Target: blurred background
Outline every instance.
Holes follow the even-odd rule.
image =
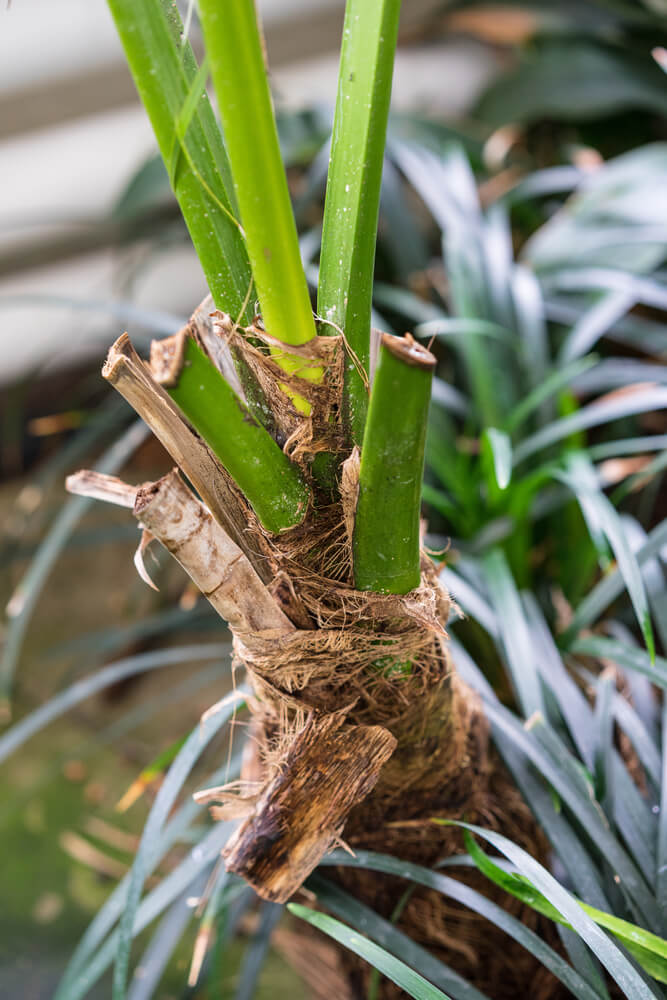
[[[205,291],[196,259],[173,233],[178,217],[164,190],[156,192],[151,206],[121,200],[137,168],[155,150],[149,123],[137,100],[109,11],[101,0],[28,0],[3,11],[0,41],[0,122],[2,199],[0,261],[0,294],[3,300],[3,330],[22,328],[23,336],[10,346],[3,331],[1,376],[7,382],[36,366],[50,368],[100,355],[107,342],[109,327],[94,308],[75,314],[34,300],[30,309],[9,310],[8,295],[72,296],[83,310],[87,300],[108,301],[131,284],[133,304],[185,316]],[[431,0],[414,0],[405,6],[403,38],[396,69],[393,106],[398,109],[417,109],[441,118],[467,112],[502,60],[492,46],[467,38],[433,40],[431,28],[437,27],[439,5]],[[275,95],[282,109],[321,108],[324,117],[335,95],[338,50],[344,4],[335,0],[306,3],[301,0],[264,0],[261,7]],[[160,241],[159,251],[146,260],[144,250]],[[130,244],[135,252],[131,265],[125,252]],[[58,362],[49,356],[58,342]]]
[[[178,329],[207,291],[183,225],[103,0],[12,0],[0,12],[0,598],[8,610],[2,628],[5,713],[15,721],[97,667],[180,641],[224,642],[225,634],[176,568],[158,557],[153,565],[160,592],[149,591],[131,568],[137,529],[125,514],[64,496],[65,474],[102,458],[132,483],[154,478],[171,465],[158,445],[133,428],[131,412],[98,377],[108,345],[126,328],[138,345]],[[516,249],[560,211],[570,192],[610,158],[652,146],[646,166],[638,160],[624,222],[663,226],[651,244],[663,248],[640,266],[631,236],[624,244],[623,267],[664,278],[667,173],[654,145],[667,139],[665,0],[485,4],[411,0],[404,5],[395,78],[378,253],[377,324],[400,331],[430,317],[429,309],[448,296],[439,234],[444,224],[414,149],[438,156],[455,141],[473,168],[483,207],[524,185],[512,204],[512,238]],[[119,876],[127,871],[150,800],[174,742],[229,685],[228,669],[203,663],[169,667],[167,686],[160,672],[122,681],[74,707],[1,766],[0,794],[0,996],[49,997],[72,948]],[[316,261],[343,7],[339,0],[260,0],[281,136],[307,267]],[[300,984],[277,953],[261,972],[258,996],[298,995]],[[643,345],[657,366],[667,354],[663,328],[656,322],[659,297],[646,313]],[[182,941],[159,997],[179,997],[193,941]],[[561,323],[576,305],[561,296],[549,319]],[[227,982],[231,990],[239,975],[231,958]],[[643,430],[665,430],[654,413]],[[454,533],[440,509],[442,537]],[[558,236],[567,245],[578,233],[567,229]],[[188,31],[198,47],[196,16]],[[456,368],[446,383],[456,391]]]

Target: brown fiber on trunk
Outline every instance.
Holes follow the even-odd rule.
[[[432,823],[431,818],[462,819],[498,829],[542,858],[546,847],[524,803],[490,746],[486,720],[478,698],[458,677],[448,654],[445,626],[452,608],[431,560],[423,556],[420,587],[403,596],[356,591],[352,582],[351,537],[359,459],[353,452],[342,468],[342,498],[335,502],[320,493],[302,525],[275,537],[264,532],[216,459],[190,428],[123,337],[111,351],[104,373],[154,428],[208,506],[212,515],[251,560],[262,595],[290,628],[250,628],[227,612],[234,637],[235,664],[246,669],[255,693],[249,701],[256,754],[246,763],[240,784],[205,792],[206,800],[222,803],[212,814],[242,816],[245,820],[225,851],[230,867],[246,876],[259,894],[269,899],[287,899],[331,847],[343,840],[352,850],[366,848],[429,866],[462,850],[460,831]],[[398,925],[497,1000],[526,995],[522,990],[530,982],[530,997],[540,1000],[563,995],[560,986],[525,952],[484,920],[430,891],[417,889],[405,907]],[[307,422],[276,383],[289,381],[269,355],[278,345],[258,326],[252,336],[266,348],[249,345],[244,356],[269,400],[277,401],[274,416],[286,439],[285,449],[308,476],[312,459],[320,450],[337,451],[335,426],[341,380],[335,373],[329,388],[301,383],[313,411]],[[406,882],[360,869],[329,869],[340,885],[388,919],[406,887]],[[343,974],[352,998],[365,996],[368,967],[344,953],[329,985],[329,997]],[[341,339],[319,337],[304,350],[304,360],[342,370]],[[180,543],[174,547],[177,557],[211,599],[212,593]],[[219,331],[237,352],[245,352],[240,332],[222,317]],[[155,499],[157,484],[142,491],[146,513]],[[470,872],[464,876],[480,887],[484,880]],[[399,995],[392,986],[383,986],[383,997]],[[224,598],[234,602],[234,589],[226,589]],[[535,927],[538,918],[521,913]]]
[[[421,588],[402,598],[356,592],[348,582],[347,535],[339,529],[345,513],[340,509],[321,519],[319,536],[329,540],[314,553],[306,544],[316,527],[310,522],[271,544],[274,570],[286,575],[314,625],[274,642],[244,635],[234,642],[238,662],[247,668],[258,696],[252,707],[259,732],[259,753],[266,778],[289,769],[294,778],[313,767],[313,759],[290,751],[312,712],[344,714],[348,731],[357,726],[380,725],[396,739],[396,749],[380,771],[375,787],[351,809],[340,836],[353,851],[365,848],[428,866],[463,850],[460,831],[429,822],[431,817],[462,819],[502,831],[538,857],[546,857],[546,844],[511,780],[489,743],[488,728],[478,697],[459,679],[449,658],[444,630],[450,604],[430,561],[424,559]],[[433,892],[418,887],[405,908],[398,926],[496,1000],[520,997],[527,981],[531,983],[530,997],[543,1000],[568,994],[530,955],[479,916]],[[408,883],[357,868],[338,868],[325,872],[354,896],[389,919]],[[329,983],[316,985],[315,996],[330,992],[344,972],[352,999],[366,997],[369,966],[344,952]],[[252,853],[268,888],[281,874],[283,858],[272,839],[268,850],[256,841]],[[509,899],[478,874],[464,871],[462,878],[507,908]],[[510,900],[508,908],[555,943],[547,922]],[[268,816],[258,802],[248,829],[260,830]],[[330,749],[323,744],[315,758],[317,767],[330,768]],[[318,572],[321,558],[340,569],[340,578]],[[386,981],[380,990],[383,998],[399,997],[399,991]],[[261,895],[271,895],[253,880]]]
[[[329,848],[341,835],[351,806],[366,796],[376,783],[382,767],[394,751],[397,742],[386,729],[378,726],[343,726],[343,716],[329,715],[320,718],[313,715],[291,744],[284,764],[265,789],[252,814],[233,834],[223,852],[227,870],[243,876],[263,897],[284,903],[292,897]]]

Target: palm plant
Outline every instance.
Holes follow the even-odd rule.
[[[577,407],[576,397],[628,382],[627,362],[588,356],[603,334],[655,350],[656,321],[626,315],[636,301],[663,306],[661,227],[636,215],[637,177],[659,176],[664,152],[660,146],[609,166],[588,184],[575,172],[581,192],[532,239],[525,252],[531,268],[513,263],[507,215],[513,202],[563,186],[563,176],[531,178],[482,215],[464,157],[454,148],[443,156],[394,141],[389,156],[418,191],[443,230],[449,304],[379,287],[375,303],[391,317],[409,317],[417,336],[444,338],[457,346],[456,360],[444,359],[468,393],[435,381],[425,498],[457,550],[441,577],[470,617],[451,646],[456,675],[441,637],[449,609],[431,563],[419,551],[419,505],[428,405],[436,357],[409,338],[383,337],[369,401],[372,269],[398,4],[348,4],[319,272],[317,315],[313,318],[279,156],[252,3],[200,3],[204,35],[224,126],[224,144],[205,96],[208,62],[197,68],[172,5],[158,0],[109,2],[213,297],[181,333],[155,344],[146,368],[124,336],[113,346],[104,372],[165,444],[204,504],[176,473],[138,489],[109,477],[144,431],[135,426],[98,473],[75,477],[74,490],[131,507],[140,524],[178,559],[234,632],[236,657],[247,666],[252,688],[225,699],[171,755],[173,762],[153,804],[133,867],[95,919],[70,964],[56,996],[79,998],[114,961],[113,998],[149,996],[188,917],[185,896],[203,897],[191,983],[215,966],[212,939],[222,948],[253,898],[239,874],[265,899],[237,995],[249,996],[281,907],[303,882],[332,917],[290,903],[292,912],[328,933],[413,996],[518,996],[537,961],[549,971],[539,989],[589,998],[610,995],[598,960],[627,996],[657,997],[666,974],[662,921],[664,830],[655,811],[662,783],[658,703],[651,682],[664,688],[667,664],[656,654],[650,610],[661,629],[663,522],[644,539],[638,521],[620,517],[606,496],[610,457],[664,450],[662,434],[622,436],[614,423],[665,405],[662,386]],[[247,695],[262,756],[246,763],[238,786],[234,762],[212,773],[208,789],[172,812],[191,768]],[[50,717],[119,677],[169,661],[162,652],[108,667],[9,731],[0,744],[5,754]],[[446,897],[475,915],[475,949],[424,948],[411,939],[427,909],[435,928]],[[469,877],[471,867],[558,925],[559,950],[481,892]],[[127,984],[131,940],[160,913],[166,914],[139,965],[151,974]],[[146,879],[176,843],[195,837],[198,843],[170,875],[141,898]],[[632,640],[632,620],[599,621],[626,586],[647,652]],[[453,819],[490,842],[514,867],[490,860],[469,836],[464,857]],[[526,967],[481,929],[488,920],[532,957]],[[519,717],[501,703],[487,680],[505,666]],[[550,841],[565,888],[531,854],[548,861],[539,827]],[[581,555],[551,543],[564,522]],[[633,360],[636,383],[659,377],[653,365]],[[588,447],[584,432],[607,424],[614,433]],[[634,750],[620,754],[614,745],[614,719]],[[363,973],[348,961],[344,981],[359,991]],[[218,823],[201,828],[201,810],[212,800]],[[462,879],[432,869],[434,861],[463,867]],[[565,598],[545,593],[545,581],[558,579]],[[355,852],[327,852],[342,835]],[[631,703],[615,690],[617,676],[632,689]],[[555,611],[574,608],[560,633]],[[596,693],[592,709],[574,677]],[[485,717],[504,767],[487,744]],[[336,865],[336,882],[312,871]],[[642,474],[660,476],[662,454]],[[594,671],[595,660],[614,664],[615,673]],[[516,796],[510,773],[535,818]],[[560,324],[549,338],[547,317]],[[227,865],[214,864],[224,846]]]

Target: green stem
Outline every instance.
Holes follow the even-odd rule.
[[[181,41],[182,25],[175,5],[168,0],[108,0],[137,89],[148,114],[176,196],[217,308],[249,323],[253,309],[245,305],[251,285],[251,273],[246,249],[230,196],[230,171],[220,131],[204,89],[206,70],[198,70],[191,46]]]
[[[372,288],[382,169],[400,8],[400,0],[348,0],[345,18],[325,208],[318,294],[318,314],[342,328],[350,346],[367,372],[369,367]],[[363,437],[368,402],[367,389],[353,362],[349,359],[346,366],[344,416],[350,439],[359,445]]]
[[[306,280],[301,261],[296,228],[280,151],[253,0],[200,0],[199,8],[212,78],[217,95],[239,208],[263,319],[267,330],[283,343],[298,345],[313,339],[316,332]]]
[[[406,593],[420,584],[420,500],[423,472],[427,420],[432,378],[436,358],[407,335],[403,338],[384,334],[372,391],[362,449],[359,488],[353,544],[355,586],[359,589],[398,594]]]
[[[162,384],[196,430],[206,442],[246,497],[263,527],[268,531],[275,534],[295,526],[303,520],[309,503],[310,491],[300,471],[287,457],[265,429],[254,418],[217,369],[189,336],[178,335],[154,343],[151,352],[151,369],[156,380]]]

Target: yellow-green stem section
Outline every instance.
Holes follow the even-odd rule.
[[[251,0],[200,0],[199,8],[213,83],[216,91],[243,229],[264,325],[271,335],[285,344],[300,345],[312,339],[316,332],[307,284],[300,256],[297,233],[281,156],[254,4]],[[298,358],[282,353],[277,361],[288,372],[313,381],[322,380],[322,369],[305,368]],[[309,408],[305,399],[291,396],[297,408],[306,414]]]

